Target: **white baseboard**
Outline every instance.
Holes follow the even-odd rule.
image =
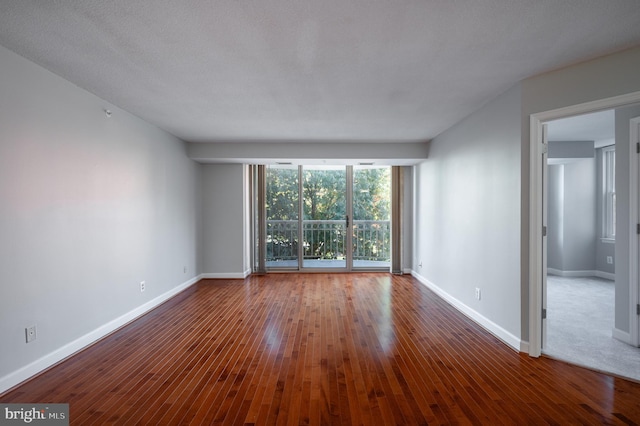
[[[31,363],[1,378],[0,379],[0,394],[6,391],[50,367],[87,347],[155,308],[177,294],[199,281],[202,277],[199,275],[185,282],[123,315],[105,324]]]
[[[602,271],[596,271],[595,270],[596,274],[595,276],[600,278],[607,279],[613,281],[615,281],[615,273],[611,273]]]
[[[615,339],[623,342],[627,344],[631,344],[631,336],[629,332],[626,332],[616,328],[612,328],[612,335]]]
[[[559,276],[564,277],[598,277],[610,280],[615,281],[615,275],[616,274],[597,270],[568,271],[560,270],[553,268],[547,268],[547,273],[551,275]]]
[[[564,277],[592,277],[596,276],[597,271],[593,270],[578,270],[572,271],[560,270],[553,268],[547,268],[547,273],[553,275]]]
[[[251,274],[251,270],[249,268],[247,271],[241,272],[216,273],[205,273],[201,274],[203,279],[243,279]]]
[[[406,275],[412,274],[413,270],[410,268],[404,268],[403,270],[403,274],[408,274]]]
[[[412,270],[412,274],[416,279],[438,295],[459,311],[477,323],[516,351],[528,352],[528,342],[523,342],[517,337],[471,308],[452,296],[448,293],[426,279],[416,272]],[[524,347],[526,351],[521,350]]]

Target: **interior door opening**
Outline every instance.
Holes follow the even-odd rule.
[[[539,127],[542,144],[539,174],[542,184],[540,196],[542,234],[540,257],[541,272],[539,282],[541,310],[540,321],[540,352],[547,355],[580,365],[640,380],[640,374],[637,367],[640,358],[640,350],[637,346],[638,318],[628,300],[638,300],[638,279],[621,279],[616,283],[618,265],[622,265],[623,274],[638,268],[640,247],[636,230],[640,198],[637,171],[640,160],[633,137],[634,125],[632,121],[630,134],[617,134],[624,123],[629,130],[629,114],[640,110],[640,106],[634,105],[547,121]],[[616,151],[620,151],[624,162],[626,152],[630,152],[631,178],[625,176],[619,195],[616,189]],[[633,236],[618,238],[616,226],[629,210],[630,220],[623,219],[623,234],[629,228],[633,230]],[[615,207],[620,198],[630,204],[623,214]],[[544,137],[545,125],[549,126],[547,145]],[[608,130],[597,129],[607,121]],[[624,317],[629,318],[629,323],[625,324]],[[581,124],[586,128],[575,128]]]

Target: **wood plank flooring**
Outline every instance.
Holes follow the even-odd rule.
[[[146,315],[85,350],[0,397],[0,402],[69,403],[71,424],[214,425],[310,425],[535,424],[640,424],[640,385],[545,358],[535,359],[519,354],[470,321],[408,275],[364,274],[274,274],[250,277],[245,280],[203,280]]]

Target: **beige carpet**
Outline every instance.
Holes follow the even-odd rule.
[[[611,337],[614,324],[614,299],[615,291],[614,282],[594,277],[584,278],[569,278],[549,275],[547,291],[547,341],[543,353],[555,358],[640,381],[640,348],[632,347]]]

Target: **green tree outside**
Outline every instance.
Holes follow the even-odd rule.
[[[308,221],[340,221],[336,223],[312,222],[305,226],[304,249],[305,258],[334,259],[344,256],[345,228],[346,210],[346,176],[344,168],[319,167],[302,169],[303,220]],[[354,252],[369,253],[370,260],[376,260],[381,252],[388,252],[389,242],[388,222],[390,218],[390,167],[359,168],[354,166],[353,189],[353,212]],[[267,171],[267,185],[266,192],[268,236],[267,258],[274,260],[296,259],[299,241],[297,224],[299,204],[298,168],[289,166],[268,166]],[[355,221],[387,221],[386,226],[379,223],[359,224]]]

